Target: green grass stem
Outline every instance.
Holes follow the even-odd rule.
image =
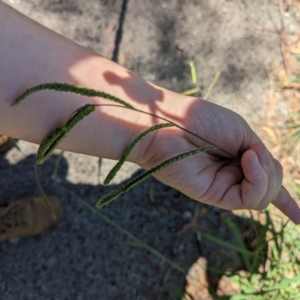
[[[197,84],[197,73],[195,63],[192,61],[190,61],[189,64],[190,65],[191,79],[193,84]]]
[[[107,223],[123,234],[132,239],[135,244],[134,245],[147,250],[154,255],[169,265],[176,270],[185,275],[188,271],[173,262],[169,259],[145,243],[123,228],[107,217],[102,214],[101,212],[89,204],[81,198],[61,184],[58,184],[61,186],[71,195],[79,201],[79,202],[90,210]]]
[[[55,221],[57,219],[57,215],[55,211],[49,202],[45,193],[40,183],[38,175],[37,165],[35,163],[33,167],[34,169],[34,176],[36,184],[41,195],[52,216]]]
[[[219,78],[221,74],[221,71],[220,71],[216,72],[216,73],[210,85],[207,90],[203,99],[206,100],[209,98]]]
[[[63,149],[58,156],[55,163],[53,171],[51,178],[54,179],[55,179],[57,174],[58,166],[63,156],[64,152]]]
[[[100,104],[94,106],[109,106],[119,108],[134,110],[134,111],[152,116],[156,118],[167,122],[180,129],[197,138],[209,144],[215,148],[234,158],[240,159],[240,157],[231,153],[219,146],[206,139],[187,129],[170,120],[160,116],[147,112],[134,108],[129,108],[118,105],[112,104]]]

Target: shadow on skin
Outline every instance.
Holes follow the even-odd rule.
[[[108,71],[106,71],[103,76],[109,85],[121,87],[128,97],[137,102],[148,105],[151,113],[156,114],[158,109],[158,105],[157,102],[163,102],[163,95],[162,91],[156,88],[152,88],[154,87],[133,73],[128,72],[128,77],[120,77],[115,73]],[[158,120],[153,117],[156,122]]]

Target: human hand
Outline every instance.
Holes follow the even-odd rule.
[[[203,100],[193,99],[188,105],[184,118],[180,121],[182,126],[221,147],[233,155],[231,156],[218,149],[208,153],[202,153],[182,160],[158,172],[155,177],[164,183],[177,189],[191,198],[203,203],[230,210],[247,209],[264,210],[271,202],[296,224],[300,224],[300,208],[282,185],[283,174],[282,167],[278,161],[274,159],[266,147],[241,116],[225,108]],[[149,169],[175,155],[207,145],[207,143],[177,128],[166,128],[155,133],[145,150],[140,156],[139,163],[144,169]],[[180,106],[185,106],[187,102],[181,102]]]

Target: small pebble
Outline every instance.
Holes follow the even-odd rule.
[[[19,238],[12,238],[8,241],[12,244],[15,245],[17,245],[19,241]]]
[[[187,221],[190,221],[192,218],[192,213],[189,211],[185,211],[183,214],[183,219]]]

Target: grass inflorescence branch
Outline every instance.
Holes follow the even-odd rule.
[[[38,150],[36,160],[37,164],[42,164],[45,160],[49,158],[59,143],[74,126],[86,116],[95,111],[95,106],[88,104],[82,107],[73,112],[69,119],[66,123],[59,126],[47,135],[47,136],[42,142]]]
[[[198,149],[182,153],[163,162],[157,166],[147,171],[128,182],[122,185],[108,194],[99,199],[98,203],[97,204],[97,208],[101,208],[109,203],[117,197],[122,194],[128,191],[134,187],[150,177],[151,176],[174,163],[193,155],[195,155],[201,152],[206,152],[215,148],[211,146],[205,146],[207,147],[198,148]]]
[[[175,126],[173,124],[169,123],[162,123],[164,124],[159,124],[151,127],[147,129],[137,136],[134,140],[125,151],[122,157],[109,173],[105,179],[104,181],[104,185],[105,185],[109,184],[112,179],[114,178],[118,171],[119,171],[126,160],[128,156],[134,147],[143,137],[152,132],[163,128]]]
[[[18,104],[27,97],[32,94],[39,91],[46,90],[52,90],[62,92],[68,92],[78,94],[83,96],[92,97],[99,97],[113,101],[123,105],[129,108],[134,108],[130,104],[116,97],[111,95],[104,92],[79,86],[72,85],[65,83],[59,83],[53,82],[55,83],[47,83],[39,85],[33,87],[28,89],[23,93],[14,101],[13,105],[17,105]]]

